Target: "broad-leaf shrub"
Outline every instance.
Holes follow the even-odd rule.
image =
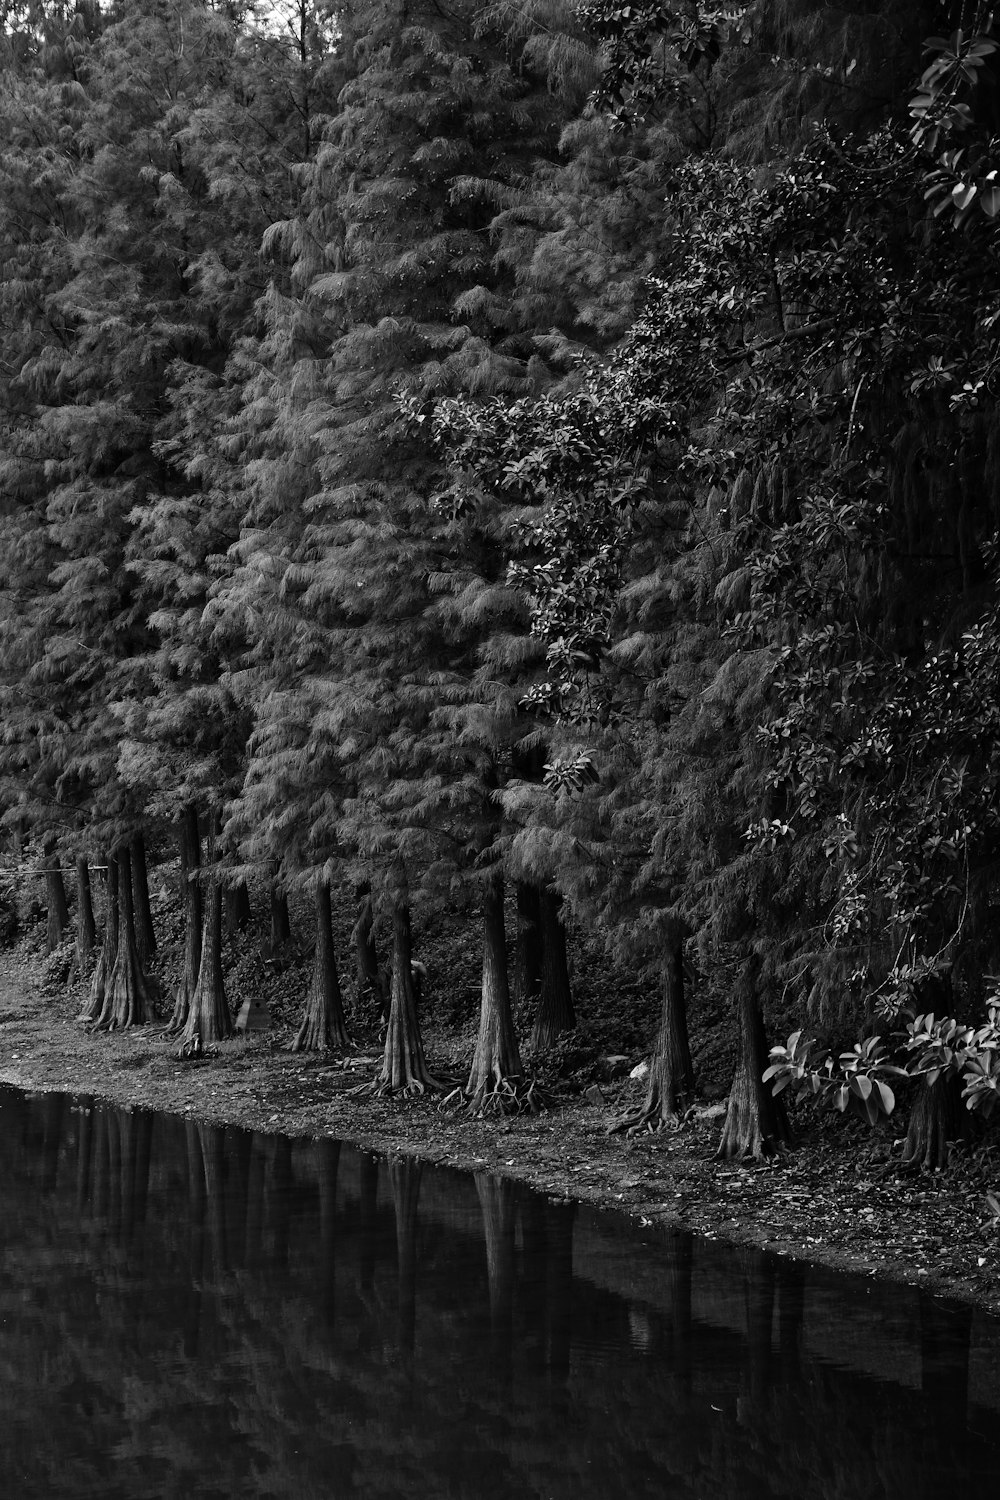
[[[995,992],[987,1001],[987,1020],[977,1028],[948,1016],[938,1017],[931,1012],[910,1017],[904,1029],[888,1040],[877,1035],[868,1036],[835,1059],[814,1040],[804,1040],[801,1030],[791,1033],[784,1044],[770,1049],[771,1062],[763,1076],[776,1095],[791,1087],[795,1100],[819,1098],[843,1112],[851,1104],[873,1124],[893,1112],[897,1100],[888,1079],[921,1080],[929,1088],[946,1076],[960,1080],[965,1107],[989,1120],[997,1104],[1000,1091],[1000,993]]]

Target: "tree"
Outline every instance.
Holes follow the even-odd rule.
[[[315,894],[316,926],[316,940],[311,987],[303,1018],[292,1045],[293,1051],[310,1050],[325,1051],[349,1046],[331,928],[331,891],[328,879],[321,879],[317,884]]]

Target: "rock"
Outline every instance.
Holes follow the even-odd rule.
[[[599,1065],[600,1075],[605,1082],[613,1082],[625,1078],[629,1072],[629,1063],[627,1057],[620,1055],[608,1055],[601,1060]]]
[[[268,1029],[271,1023],[270,1011],[267,1005],[259,999],[248,997],[244,1001],[235,1022],[235,1028],[237,1032],[245,1034],[262,1031]]]
[[[643,1081],[647,1078],[650,1070],[650,1065],[648,1060],[644,1060],[630,1070],[629,1076],[632,1080]]]
[[[728,1105],[728,1101],[724,1100],[695,1110],[695,1117],[699,1119],[710,1119],[719,1117],[725,1115]]]
[[[597,1084],[590,1084],[584,1092],[584,1097],[588,1103],[597,1106],[603,1106],[606,1102],[605,1097],[600,1088]]]

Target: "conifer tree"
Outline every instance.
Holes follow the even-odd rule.
[[[525,381],[523,362],[497,355],[479,332],[460,321],[460,294],[471,285],[503,277],[482,252],[489,213],[477,200],[476,182],[513,175],[533,148],[554,149],[556,112],[544,89],[509,67],[487,25],[478,33],[476,7],[399,19],[374,6],[350,15],[342,51],[350,78],[324,131],[298,214],[268,236],[268,252],[291,260],[288,296],[275,291],[269,303],[268,370],[248,382],[247,395],[267,392],[273,427],[256,469],[231,585],[219,595],[221,607],[238,609],[241,597],[255,599],[257,632],[247,684],[256,701],[259,725],[241,799],[244,809],[272,805],[274,756],[283,755],[286,812],[281,816],[280,857],[291,870],[335,852],[330,839],[358,862],[357,873],[387,880],[388,904],[399,944],[396,852],[432,858],[421,824],[421,780],[438,772],[438,748],[425,736],[437,695],[433,676],[450,668],[446,623],[434,606],[432,578],[453,566],[441,517],[429,503],[438,470],[422,436],[395,402],[399,394],[420,402],[434,389]],[[302,733],[302,708],[277,716],[270,707],[309,694],[322,709],[313,733]],[[318,754],[337,771],[324,789],[309,759]],[[290,639],[301,668],[290,685],[284,664]],[[263,479],[282,467],[288,479],[279,488]],[[294,852],[285,834],[298,827]],[[338,819],[337,798],[350,806]]]
[[[195,1056],[201,1053],[205,1046],[231,1037],[234,1027],[225,991],[222,963],[222,886],[216,866],[216,857],[218,845],[217,820],[210,822],[207,844],[210,872],[207,876],[204,900],[202,940],[197,981],[190,1000],[186,1022],[181,1033],[180,1056]]]
[[[331,890],[329,881],[324,878],[317,883],[315,895],[316,939],[312,980],[309,995],[301,1023],[291,1047],[293,1051],[342,1049],[350,1045],[345,1022],[342,997],[331,928]]]

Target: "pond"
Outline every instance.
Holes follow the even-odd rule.
[[[463,1175],[326,1141],[293,1140],[0,1087],[0,1495],[14,1499],[322,1500],[393,1497],[728,1500],[791,1496],[798,1500],[905,1500],[995,1492],[1000,1472],[1000,1324],[981,1313],[923,1294],[650,1227],[530,1192],[487,1172]]]

